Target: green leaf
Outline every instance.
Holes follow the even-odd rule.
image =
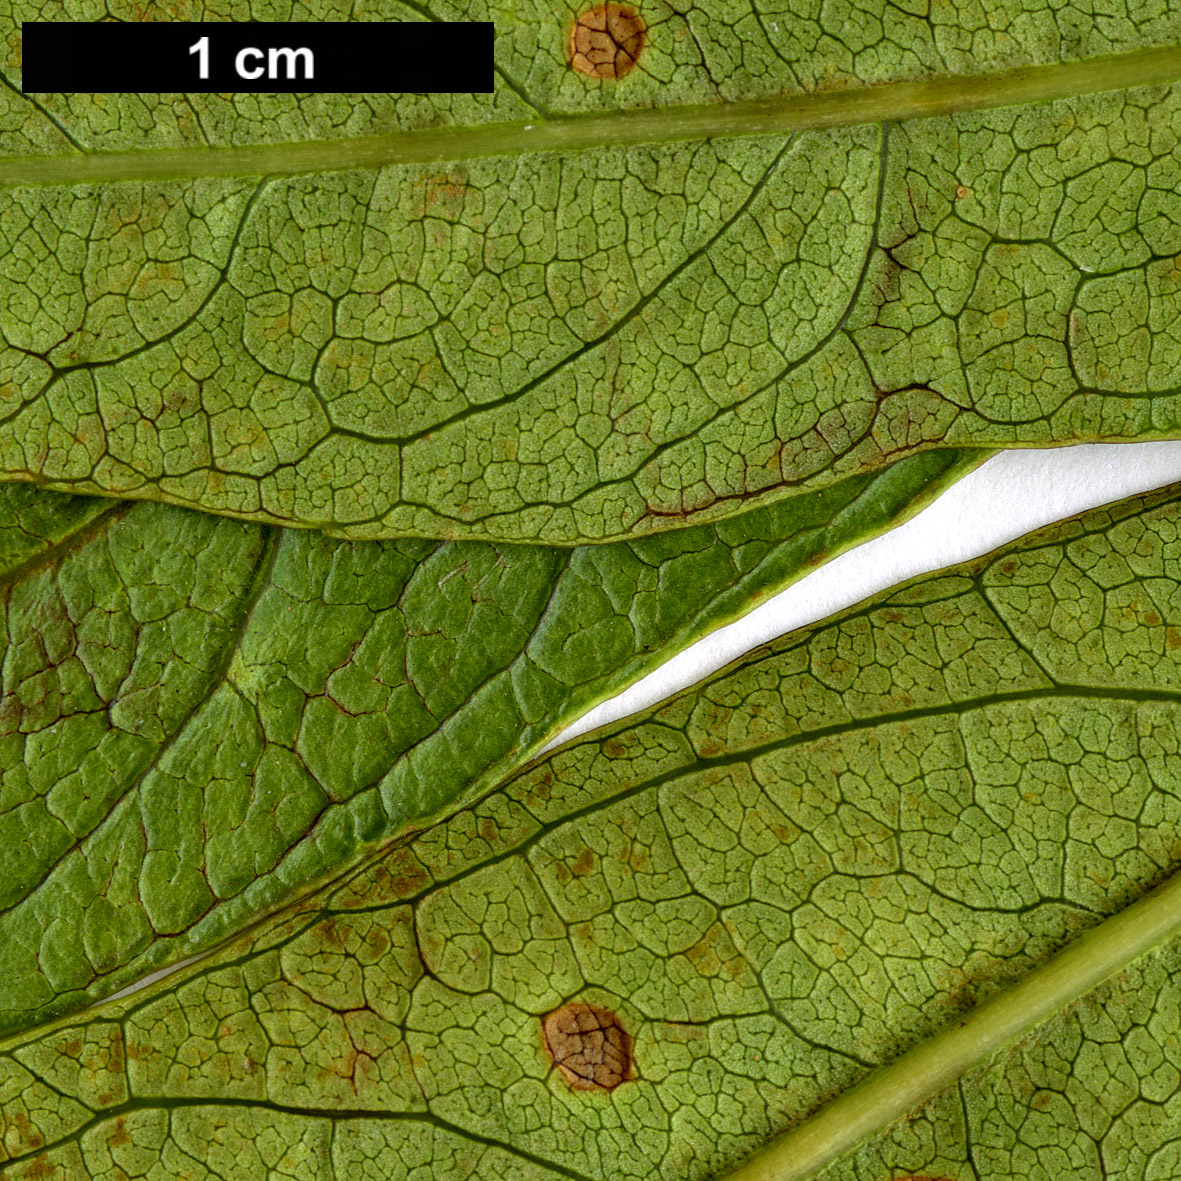
[[[905,518],[983,456],[938,452],[719,523],[629,542],[571,549],[413,540],[345,543],[310,531],[279,530],[155,504],[74,498],[17,485],[0,486],[0,550],[9,565],[0,579],[5,624],[0,705],[0,1028],[7,1032],[81,1007],[161,967],[216,944],[380,846],[484,793],[586,709],[630,683],[712,628],[737,617],[826,558]]]
[[[1001,1011],[1001,1033],[974,1046],[979,1060],[1107,975],[1125,967],[1126,1007],[1094,998],[965,1086],[966,1116],[944,1095],[835,1176],[880,1181],[915,1159],[957,1176],[1085,1176],[1096,1142],[1117,1127],[1107,1174],[1156,1180],[1168,1175],[1178,1066],[1170,956],[1132,962],[1181,925],[1181,878],[1143,898],[1177,863],[1181,834],[1178,692],[1181,682],[1181,486],[1060,523],[986,558],[908,583],[829,620],[778,640],[667,703],[580,740],[509,776],[501,788],[208,959],[90,1014],[5,1043],[7,1177],[156,1175],[408,1179],[487,1177],[704,1179],[736,1164],[770,1137],[907,1052],[888,1080],[969,1041],[971,1031]],[[618,1086],[580,1090],[566,1080],[595,1073],[570,1055],[597,1047],[562,1034],[560,1012],[576,1004],[576,1019],[604,1030]]]
[[[1177,1175],[1176,1115],[1179,1077],[1177,972],[1181,948],[1177,935],[1181,877],[1174,875],[1165,886],[1094,929],[1005,995],[984,1006],[968,1020],[899,1059],[727,1177],[727,1181],[788,1181],[815,1175],[819,1181],[868,1181],[900,1175],[1004,1179],[1039,1177],[1138,1177],[1160,1181]],[[815,1165],[858,1139],[849,1120],[861,1113],[878,1128],[887,1109],[905,1113],[892,1127],[816,1174]],[[1031,1027],[1033,1031],[1012,1048],[1006,1045]],[[906,1112],[905,1098],[921,1100]]]
[[[0,476],[75,491],[160,500],[280,525],[313,525],[350,538],[424,536],[569,544],[633,536],[730,515],[937,446],[997,447],[1177,435],[1181,102],[1181,80],[1181,15],[1164,0],[1115,6],[1099,20],[1083,1],[1031,12],[1022,0],[941,5],[935,15],[871,0],[769,11],[747,2],[643,8],[648,40],[636,70],[612,83],[582,76],[565,61],[572,8],[532,3],[421,10],[397,5],[300,7],[301,16],[489,17],[499,25],[497,90],[491,96],[307,95],[20,96],[17,21],[27,15],[283,17],[285,5],[169,9],[81,0],[65,9],[15,5],[4,38],[9,86],[0,96],[0,409]]]

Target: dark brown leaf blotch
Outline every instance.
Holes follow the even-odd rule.
[[[571,1003],[550,1013],[542,1020],[545,1045],[553,1061],[572,1088],[588,1090],[611,1090],[631,1077],[632,1039],[616,1015],[599,1007],[582,1003]]]
[[[646,43],[646,25],[635,9],[623,4],[607,3],[588,9],[577,17],[568,38],[567,52],[572,68],[588,77],[599,79],[621,78],[634,68]]]

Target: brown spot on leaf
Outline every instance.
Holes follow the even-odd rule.
[[[568,37],[567,53],[573,69],[591,78],[606,79],[623,77],[634,68],[646,42],[646,25],[634,9],[624,4],[608,3],[588,9],[577,17]]]
[[[312,938],[320,944],[335,949],[343,947],[343,939],[334,919],[329,918],[318,925],[312,932]]]
[[[117,1028],[112,1031],[109,1053],[108,1068],[112,1073],[122,1073],[125,1068],[126,1061],[124,1041],[122,1031]]]
[[[388,933],[382,927],[373,927],[363,940],[370,961],[374,962],[382,957],[390,950],[392,943]]]
[[[956,190],[956,197],[961,200],[966,198],[970,195],[970,191],[967,186],[960,184]]]
[[[18,1148],[18,1154],[32,1150],[37,1150],[45,1145],[45,1139],[33,1125],[25,1112],[17,1110],[10,1116],[9,1121],[15,1134],[15,1142]]]
[[[26,1168],[23,1177],[31,1179],[51,1178],[58,1175],[58,1171],[50,1162],[46,1154],[41,1154],[33,1159]]]
[[[334,904],[342,909],[373,905],[379,902],[393,901],[416,894],[433,883],[431,877],[415,856],[412,849],[404,846],[395,849],[381,862],[351,883]]]
[[[572,1088],[587,1090],[611,1090],[631,1077],[632,1040],[615,1014],[596,1006],[582,1003],[572,1003],[550,1013],[542,1020],[545,1046],[553,1061]]]
[[[527,793],[523,799],[526,806],[535,806],[539,803],[543,803],[549,800],[552,794],[551,789],[553,778],[551,771],[545,771],[540,777],[530,782]]]
[[[114,1131],[106,1139],[107,1145],[113,1148],[127,1145],[133,1142],[130,1137],[125,1128],[125,1121],[124,1117],[118,1117],[115,1122]]]
[[[425,202],[428,208],[441,204],[453,206],[457,203],[461,203],[467,192],[467,177],[452,173],[443,174],[427,176],[425,186]]]
[[[595,853],[589,848],[585,848],[570,865],[570,872],[576,877],[580,877],[585,876],[591,872],[594,866],[595,860]]]
[[[1167,649],[1171,651],[1181,647],[1181,634],[1176,627],[1167,627],[1165,636]]]

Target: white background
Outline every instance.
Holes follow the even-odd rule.
[[[982,555],[1043,525],[1132,494],[1181,480],[1181,441],[1154,443],[1093,445],[1003,452],[957,483],[911,521],[843,554],[810,574],[739,621],[707,636],[618,696],[602,703],[565,731],[555,743],[642,709],[696,682],[756,646],[793,629],[821,619],[901,581]]]

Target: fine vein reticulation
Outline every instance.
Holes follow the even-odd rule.
[[[1161,1181],[1181,1174],[1181,1158],[1173,1129],[1177,1127],[1181,993],[1181,943],[1176,941],[1137,963],[1003,1056],[964,1077],[959,1084],[936,1095],[906,1121],[819,1174],[816,1181],[873,1181],[905,1175],[939,1178],[977,1177],[995,1181],[1018,1181],[1035,1176],[1140,1178]]]
[[[573,549],[427,541],[344,542],[309,531],[279,530],[155,504],[77,498],[9,484],[0,497],[0,549],[9,567],[0,579],[4,615],[0,747],[0,1029],[19,1029],[103,997],[151,970],[210,947],[384,843],[488,790],[580,713],[834,553],[905,518],[982,457],[942,452],[721,523],[625,543]]]
[[[911,583],[773,644],[663,705],[572,744],[514,775],[488,798],[391,851],[338,886],[209,959],[120,1002],[3,1046],[5,1177],[161,1175],[406,1179],[471,1177],[704,1179],[736,1163],[767,1137],[1017,982],[1069,940],[1120,913],[1176,867],[1180,845],[1181,491],[1174,487],[1055,526],[991,556]],[[832,1177],[884,1181],[915,1161],[949,1176],[986,1179],[1036,1175],[1036,1168],[1153,1181],[1173,1159],[1178,1066],[1171,946],[1133,965],[1112,983],[837,1167]],[[630,1075],[607,1090],[574,1089],[546,1054],[544,1018],[572,1004],[616,1023],[629,1037]]]
[[[1181,88],[1129,86],[1181,77],[1181,17],[1161,0],[1095,18],[1087,5],[1031,15],[1018,3],[943,6],[927,19],[869,0],[798,14],[765,1],[646,15],[646,46],[635,69],[612,83],[587,80],[564,61],[571,10],[506,8],[493,96],[21,96],[17,37],[9,38],[0,99],[0,150],[8,153],[0,216],[0,478],[165,502],[355,538],[436,537],[574,544],[624,538],[713,520],[934,447],[1039,445],[1178,433]],[[486,8],[404,11],[415,19],[499,16]],[[115,5],[126,20],[163,14]],[[996,108],[922,118],[957,105]],[[253,15],[281,20],[281,10],[256,3]],[[132,179],[142,167],[173,179]]]

